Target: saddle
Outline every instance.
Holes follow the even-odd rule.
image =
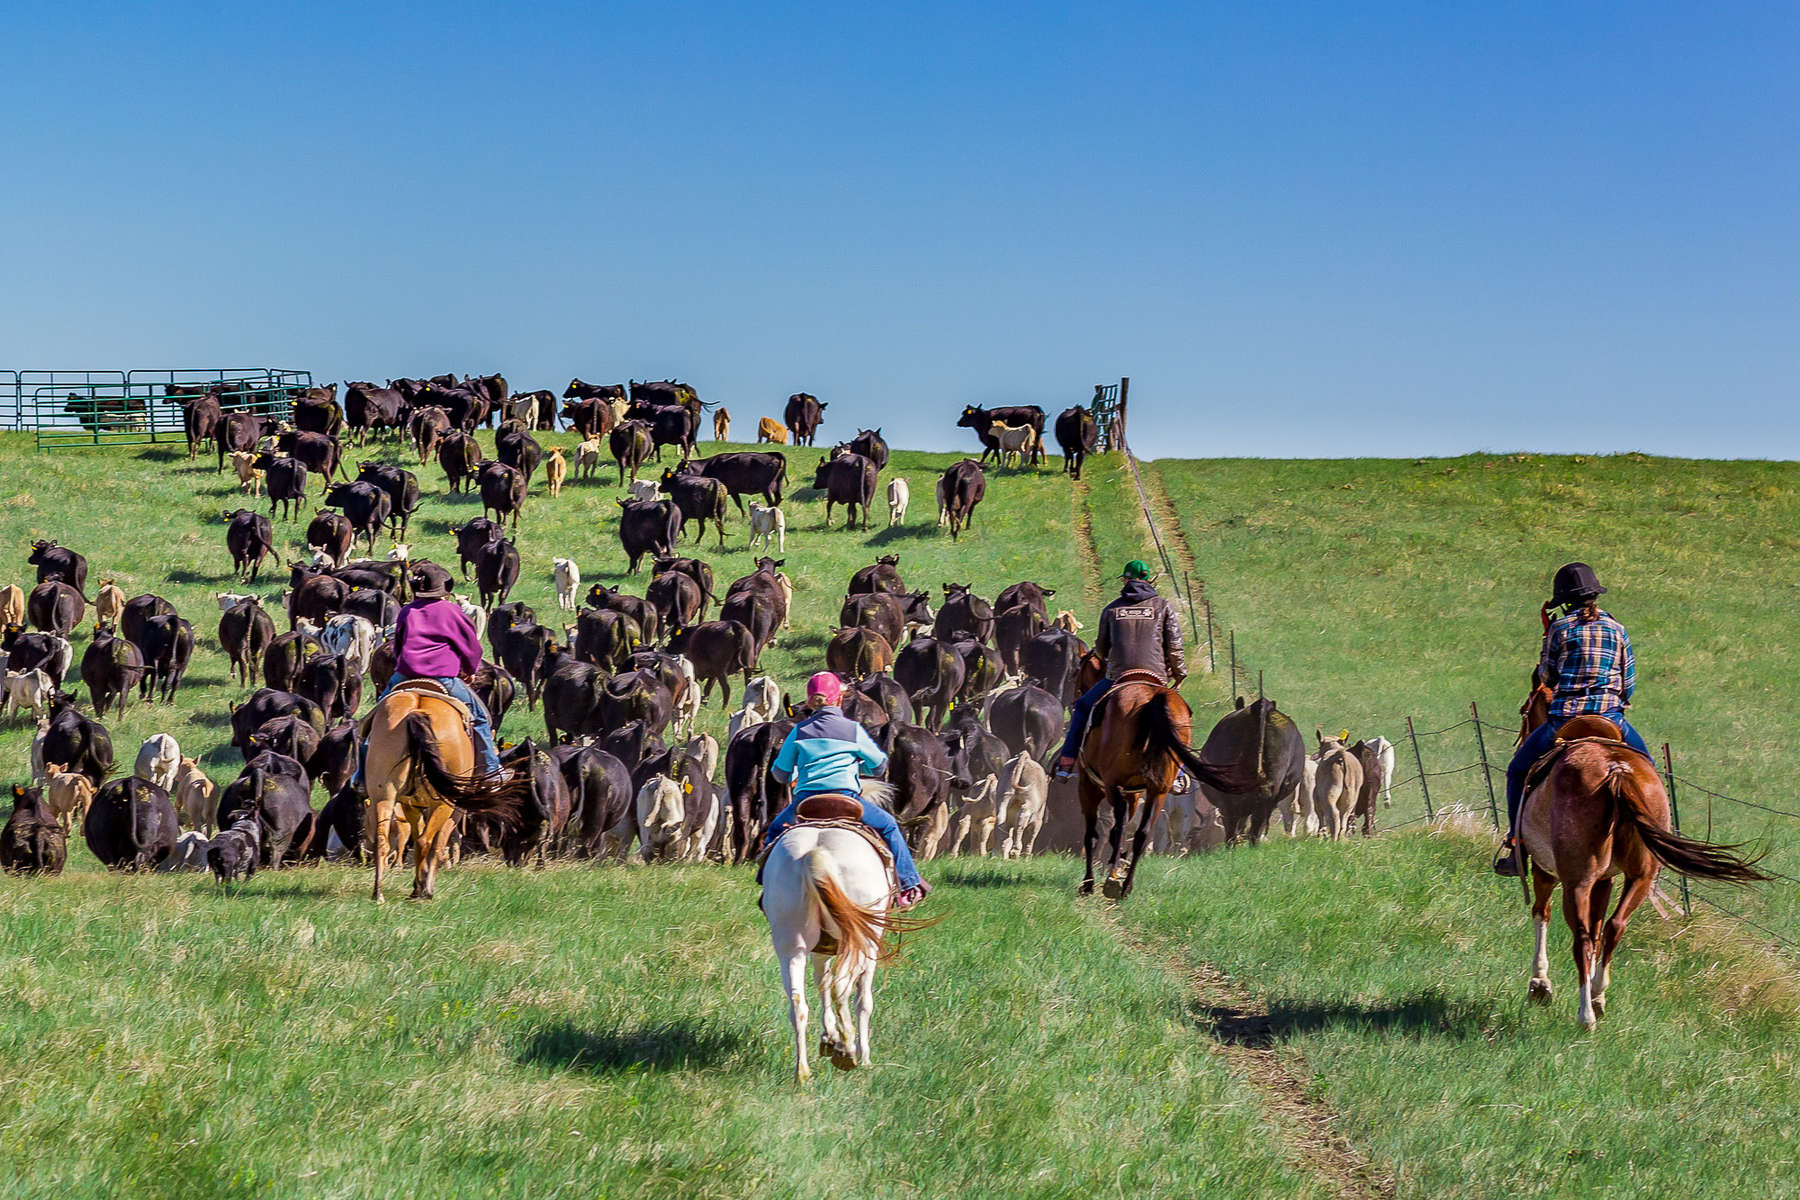
[[[1624,741],[1616,725],[1601,717],[1588,716],[1573,718],[1560,729],[1553,747],[1534,762],[1527,773],[1524,793],[1527,799],[1561,759],[1573,748],[1580,745],[1597,745],[1614,749],[1624,749],[1642,758],[1641,753]]]
[[[758,881],[768,856],[780,840],[800,828],[838,828],[856,832],[876,851],[889,879],[890,894],[899,888],[893,855],[879,835],[861,820],[862,802],[854,796],[838,793],[821,793],[804,798],[796,809],[796,822],[764,848],[758,859]],[[828,930],[821,928],[819,940],[812,953],[828,955],[836,954],[838,950],[837,938]]]
[[[448,705],[460,717],[466,735],[473,739],[473,714],[465,703],[449,693],[442,684],[431,678],[416,678],[406,680],[395,686],[389,695],[405,692],[427,695]],[[357,730],[359,737],[366,740],[372,724],[374,714],[373,710],[358,723]]]

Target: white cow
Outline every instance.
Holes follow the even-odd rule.
[[[488,621],[487,612],[474,602],[452,596],[458,606],[469,619],[474,627],[478,642],[485,638]]]
[[[206,872],[209,868],[207,854],[211,844],[207,836],[195,831],[188,831],[179,835],[172,853],[155,868],[157,872],[185,873],[190,872]]]
[[[1001,814],[999,779],[990,773],[964,793],[947,852],[987,856],[992,848],[993,836]]]
[[[591,478],[598,468],[603,450],[603,444],[598,438],[581,441],[576,448],[575,468],[577,478]]]
[[[1367,745],[1376,753],[1382,774],[1383,788],[1383,807],[1391,807],[1392,802],[1391,789],[1395,767],[1395,747],[1385,737],[1377,736],[1367,740]]]
[[[29,707],[34,717],[42,717],[47,710],[51,696],[55,690],[53,682],[44,670],[35,668],[23,672],[5,671],[5,696],[4,715],[17,715],[22,709]]]
[[[224,592],[217,592],[215,597],[221,612],[227,611],[244,600],[261,600],[252,594],[244,594]]]
[[[1044,767],[1023,751],[1007,763],[1002,779],[1005,794],[1002,802],[1000,852],[1003,858],[1016,858],[1032,854],[1047,815],[1048,775]]]
[[[637,792],[635,811],[642,856],[646,862],[679,858],[683,849],[681,837],[685,819],[684,799],[681,787],[667,775],[657,774],[650,777]]]
[[[990,427],[989,434],[998,444],[999,457],[1005,465],[1029,465],[1035,460],[1038,444],[1037,432],[1030,426],[1011,426],[996,421]]]
[[[938,509],[938,515],[937,526],[942,527],[949,525],[949,514],[947,500],[945,476],[939,475],[936,486],[936,497]]]
[[[655,480],[643,479],[632,481],[628,486],[628,495],[632,500],[641,501],[654,501],[658,499],[660,494],[659,484]]]
[[[152,735],[144,740],[137,755],[133,774],[173,795],[179,767],[182,760],[178,743],[174,737],[165,733]]]
[[[755,501],[750,501],[747,510],[751,536],[748,546],[755,548],[760,537],[764,550],[769,549],[771,536],[775,539],[777,552],[785,553],[785,514],[779,506],[767,506]]]
[[[581,575],[575,560],[558,557],[553,559],[554,575],[558,607],[565,610],[574,611],[578,606],[577,596],[581,581]]]
[[[676,663],[685,684],[682,694],[676,703],[674,722],[677,728],[691,734],[701,709],[701,689],[697,681],[692,662],[683,655],[677,654]],[[709,765],[706,774],[710,777],[713,771]]]
[[[763,675],[752,679],[743,691],[743,703],[741,708],[731,716],[728,725],[727,745],[741,729],[775,720],[781,704],[779,684],[771,676]]]
[[[374,650],[379,643],[378,632],[371,621],[355,614],[337,614],[329,619],[317,639],[330,653],[343,656],[351,673],[359,677],[366,673]]]
[[[905,478],[893,477],[888,484],[887,495],[890,527],[904,522],[909,500],[909,487]]]

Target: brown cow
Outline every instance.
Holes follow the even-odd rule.
[[[770,417],[762,417],[759,421],[757,443],[787,444],[788,439],[788,429]]]

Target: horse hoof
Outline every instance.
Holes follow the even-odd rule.
[[[830,1059],[835,1068],[841,1071],[848,1071],[856,1069],[858,1065],[854,1053],[845,1049],[840,1048],[832,1050],[829,1054]]]
[[[1123,898],[1124,892],[1122,884],[1115,880],[1109,879],[1104,883],[1103,893],[1106,898],[1115,901]]]
[[[1591,999],[1591,1004],[1596,1020],[1605,1017],[1606,1003],[1604,996],[1596,996]]]
[[[1094,891],[1094,884],[1092,880],[1086,880],[1080,886],[1078,890],[1078,894],[1084,896],[1092,895]]]
[[[1528,994],[1531,1001],[1541,1006],[1547,1006],[1551,1004],[1553,999],[1553,990],[1551,984],[1546,980],[1532,980],[1529,984]]]

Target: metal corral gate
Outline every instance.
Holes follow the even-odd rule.
[[[186,441],[182,411],[174,399],[183,389],[208,388],[217,392],[222,409],[290,417],[295,398],[313,383],[311,372],[271,368],[214,368],[210,369],[38,370],[0,371],[0,426],[35,431],[37,450]]]
[[[1129,378],[1121,378],[1120,383],[1096,385],[1090,408],[1098,427],[1097,451],[1116,451],[1125,447],[1125,425],[1128,400]]]

